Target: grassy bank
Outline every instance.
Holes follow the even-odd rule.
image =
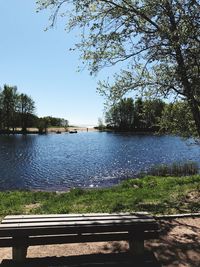
[[[72,213],[95,212],[109,212],[132,211],[147,211],[154,214],[170,214],[192,212],[196,212],[200,211],[200,175],[193,175],[195,176],[181,177],[158,177],[148,176],[141,179],[132,179],[125,181],[119,185],[108,189],[92,189],[86,190],[78,189],[74,189],[67,193],[45,192],[28,192],[18,191],[0,192],[0,216],[2,217],[7,214],[19,214],[24,213],[28,214],[32,213],[36,214],[41,213]]]

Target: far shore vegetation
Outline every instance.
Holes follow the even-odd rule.
[[[186,102],[182,100],[176,101],[172,103],[165,103],[162,99],[156,98],[152,99],[144,98],[138,98],[134,99],[130,97],[128,98],[123,98],[115,102],[108,105],[106,109],[105,116],[105,126],[102,119],[99,119],[98,124],[98,129],[102,131],[108,130],[119,132],[130,132],[138,134],[144,133],[149,134],[153,133],[160,134],[170,134],[177,135],[188,138],[191,137],[197,137],[198,135],[196,131],[195,123],[192,116],[191,112]]]
[[[16,86],[12,86],[4,85],[3,90],[0,89],[0,133],[4,134],[15,133],[20,133],[24,134],[31,133],[46,133],[48,127],[64,127],[67,131],[68,125],[68,120],[61,118],[57,118],[50,116],[39,118],[35,113],[35,109],[36,109],[34,101],[31,97],[23,93],[19,93]],[[30,128],[37,129],[35,130],[30,130]]]
[[[122,182],[118,185],[111,188],[95,189],[84,189],[76,188],[64,193],[58,192],[45,192],[23,191],[10,191],[0,192],[0,196],[1,200],[0,205],[0,216],[2,217],[8,214],[40,214],[63,213],[79,213],[102,212],[129,212],[146,211],[155,214],[172,214],[198,212],[200,211],[200,175],[191,175],[193,176],[177,177],[146,176],[141,179],[129,179]]]
[[[97,127],[94,127],[101,131],[110,131],[139,133],[179,134],[186,137],[198,135],[195,129],[195,124],[186,102],[182,101],[177,101],[173,103],[165,103],[162,99],[122,98],[121,100],[109,105],[105,114],[105,125],[103,119],[99,118]],[[58,133],[61,128],[65,131],[69,131],[69,123],[66,119],[49,116],[43,117],[38,117],[35,112],[36,109],[34,101],[31,97],[23,93],[19,93],[16,86],[11,86],[5,85],[0,92],[0,134],[29,134],[27,133],[43,134],[47,133],[49,128],[51,133],[53,127],[57,128]]]

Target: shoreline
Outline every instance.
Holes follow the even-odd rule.
[[[63,127],[49,127],[46,132],[38,132],[40,131],[36,128],[27,128],[27,132],[23,132],[20,128],[16,128],[13,132],[12,130],[8,131],[4,130],[0,130],[0,135],[12,135],[19,134],[24,135],[35,134],[42,135],[52,133],[56,133],[54,134],[61,133],[67,133],[71,131],[84,132],[101,132],[112,133],[121,134],[140,135],[156,135],[160,136],[168,134],[162,133],[162,134],[155,131],[152,131],[148,129],[147,130],[143,130],[125,131],[127,130],[121,131],[123,130],[105,129],[101,130],[96,127],[91,128],[91,127],[86,128],[88,127],[73,126],[69,126],[67,129]]]
[[[39,132],[37,128],[27,128],[27,130],[28,131],[24,132],[20,129],[17,128],[16,130],[12,131],[13,130],[7,131],[3,131],[5,130],[0,131],[0,135],[16,135],[14,134],[20,135],[18,134],[25,135],[34,134],[43,135],[51,133],[67,133],[71,131],[84,132],[99,132],[99,130],[97,129],[92,128],[78,127],[68,127],[67,130],[63,127],[49,127],[47,130],[47,132]]]

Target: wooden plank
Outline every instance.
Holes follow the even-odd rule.
[[[183,218],[187,218],[187,217],[191,218],[200,217],[200,213],[187,213],[183,214],[179,214],[163,215],[157,215],[156,218],[158,218],[160,220],[169,220]]]
[[[44,218],[61,217],[59,218],[66,217],[70,217],[74,218],[79,217],[88,217],[103,216],[116,215],[120,215],[118,214],[102,213],[90,213],[86,214],[46,214],[30,215],[32,214],[28,215],[8,215],[5,217],[6,219],[23,218]],[[125,214],[124,212],[123,215]],[[126,213],[129,214],[131,213]]]
[[[90,221],[94,222],[114,220],[119,220],[123,221],[125,220],[138,221],[142,222],[140,221],[155,220],[153,219],[148,217],[144,218],[133,216],[122,216],[120,217],[116,216],[112,216],[108,217],[106,216],[104,217],[92,217],[84,218],[86,217],[69,218],[65,217],[61,218],[55,218],[57,217],[51,218],[31,218],[11,219],[7,220],[5,219],[0,223],[5,224],[22,223],[26,223],[47,222],[76,222],[83,221],[87,222]]]
[[[36,245],[59,244],[78,243],[89,242],[116,241],[125,240],[129,240],[129,233],[127,232],[116,232],[112,233],[108,232],[110,233],[103,233],[85,234],[77,235],[79,234],[57,235],[51,235],[45,236],[41,235],[39,236],[32,236],[27,239],[20,238],[15,240],[12,238],[0,238],[0,247],[12,247],[18,245],[34,246]],[[154,231],[146,232],[145,230],[144,235],[144,240],[158,238],[159,231]]]
[[[98,216],[99,215],[93,216],[78,216],[74,217],[65,215],[66,216],[54,216],[50,217],[46,216],[42,216],[26,217],[28,216],[23,217],[13,216],[9,218],[7,218],[7,216],[3,219],[4,221],[17,220],[27,220],[36,219],[40,220],[45,219],[49,220],[52,219],[62,219],[75,220],[98,219],[102,220],[101,219],[119,218],[136,218],[134,219],[140,218],[145,219],[149,218],[153,218],[152,216],[142,215],[136,215],[128,214],[118,215],[112,214],[114,215],[110,215]]]
[[[38,227],[42,227],[61,226],[74,226],[79,227],[83,226],[86,227],[92,225],[140,225],[144,224],[153,223],[155,222],[155,220],[149,219],[144,219],[146,220],[141,219],[135,220],[129,219],[126,219],[122,220],[110,220],[102,221],[81,221],[73,222],[75,221],[67,222],[47,222],[27,223],[18,223],[4,224],[0,224],[0,229],[13,228],[21,228]]]
[[[121,217],[125,216],[146,217],[150,217],[147,212],[140,212],[136,213],[97,213],[79,214],[53,214],[35,215],[9,215],[4,218],[4,220],[21,219],[28,219],[47,218],[76,218],[87,217],[85,218],[92,217],[107,217],[112,216],[110,217],[116,216]]]
[[[144,215],[132,215],[128,214],[126,215],[120,215],[98,216],[77,216],[74,218],[70,216],[65,216],[41,217],[36,216],[33,218],[29,217],[25,216],[27,217],[18,218],[18,216],[13,216],[8,219],[7,215],[3,220],[2,223],[21,222],[41,221],[65,221],[63,220],[70,221],[91,221],[110,220],[121,220],[125,219],[140,220],[140,221],[145,220],[143,221],[150,220],[155,220],[153,217]]]
[[[32,226],[28,227],[24,227],[24,225],[19,227],[15,227],[15,225],[10,227],[7,227],[7,225],[1,225],[0,230],[0,236],[2,237],[17,236],[21,236],[40,235],[41,233],[44,235],[62,234],[79,233],[93,233],[98,232],[96,233],[109,232],[119,232],[128,231],[149,230],[155,230],[159,229],[157,223],[153,222],[154,223],[150,222],[149,223],[127,224],[123,223],[119,224],[95,224],[97,225],[91,224],[86,226],[84,225],[70,225],[66,226],[66,225],[61,223],[61,225],[52,225],[48,227],[44,226],[40,226],[36,227]]]
[[[89,235],[80,235],[68,237],[47,237],[45,240],[45,244],[47,241],[47,244],[56,244],[75,243],[96,242],[111,241],[116,241],[127,240],[128,236],[128,233],[124,233],[126,234],[113,234]],[[30,241],[30,245],[40,245],[44,244],[44,239],[45,238],[41,237],[36,239],[34,238],[33,237]]]
[[[9,238],[7,237],[3,237],[5,238],[0,238],[0,247],[12,247],[13,245],[13,240],[10,236]]]
[[[84,235],[72,235],[44,236],[36,236],[30,237],[26,240],[21,239],[17,241],[11,238],[9,239],[0,239],[0,247],[23,246],[29,246],[55,244],[61,244],[76,243],[93,242],[114,241],[127,240],[128,238],[128,232],[124,233],[119,233],[109,234],[111,233],[96,234],[90,235],[92,234]]]

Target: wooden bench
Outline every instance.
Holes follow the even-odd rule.
[[[157,236],[158,226],[154,218],[146,213],[137,213],[101,214],[97,214],[82,214],[30,215],[24,215],[6,216],[2,221],[0,225],[0,247],[12,247],[12,252],[13,260],[20,261],[25,260],[28,246],[54,244],[75,243],[92,242],[129,240],[130,252],[135,255],[142,257],[144,252],[144,239],[154,238]]]

